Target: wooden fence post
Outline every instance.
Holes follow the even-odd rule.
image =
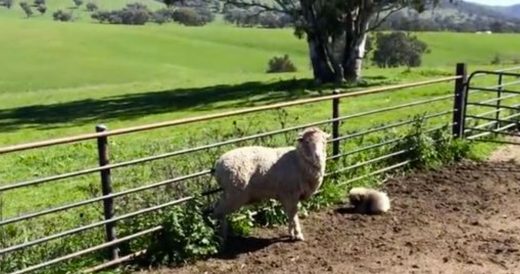
[[[336,119],[339,117],[340,113],[339,106],[340,102],[340,98],[335,98],[333,99],[332,100],[332,119]],[[332,122],[332,138],[335,139],[339,137],[339,131],[340,121],[336,120]],[[340,153],[340,140],[336,140],[332,142],[332,156],[338,156]],[[340,94],[339,90],[334,90],[333,93],[334,95]],[[334,160],[339,160],[339,156]]]
[[[456,66],[456,75],[461,77],[455,81],[454,96],[454,103],[453,124],[452,131],[454,138],[463,138],[464,134],[465,122],[465,106],[467,99],[467,67],[465,63],[458,63]]]
[[[99,165],[104,166],[109,164],[108,139],[105,135],[97,138]],[[108,195],[112,193],[111,174],[110,169],[100,170],[102,193],[103,196]],[[113,218],[114,212],[113,198],[107,198],[103,200],[104,212],[104,219],[107,220]],[[106,241],[108,242],[112,241],[116,239],[115,223],[113,222],[105,225],[106,235]],[[109,251],[109,255],[112,260],[119,258],[119,250],[117,246],[111,246]],[[96,132],[103,132],[107,130],[106,126],[102,125],[96,125]]]

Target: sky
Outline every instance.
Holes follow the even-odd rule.
[[[520,0],[465,0],[468,2],[472,2],[481,4],[492,5],[508,6],[509,5],[520,4]]]

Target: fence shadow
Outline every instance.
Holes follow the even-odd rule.
[[[46,105],[36,105],[0,110],[0,131],[11,131],[23,128],[30,128],[45,129],[70,126],[66,123],[77,125],[95,122],[100,123],[105,123],[115,119],[120,120],[129,120],[152,114],[158,114],[183,110],[198,111],[212,110],[224,108],[243,107],[280,102],[297,98],[322,94],[321,90],[328,87],[316,87],[311,79],[293,79],[274,82],[250,82],[234,85],[220,85],[196,88],[184,88],[114,96],[98,99],[89,99]],[[384,84],[386,77],[374,77],[363,84],[356,87],[367,87]]]

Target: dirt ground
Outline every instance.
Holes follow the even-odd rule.
[[[520,153],[514,153],[518,148],[505,147],[498,151],[486,163],[464,163],[446,167],[439,170],[414,174],[388,181],[384,186],[392,200],[392,209],[386,215],[372,216],[348,213],[344,205],[321,212],[312,214],[301,222],[306,242],[290,242],[285,239],[286,228],[258,229],[248,238],[233,239],[229,251],[217,257],[177,269],[160,269],[142,273],[433,273],[520,273],[520,165],[513,160],[520,158]]]

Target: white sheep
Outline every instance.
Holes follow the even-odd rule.
[[[298,203],[309,198],[315,193],[322,183],[325,169],[327,139],[330,135],[315,127],[310,127],[299,134],[297,147],[284,147],[274,148],[258,146],[250,146],[234,149],[222,155],[216,162],[214,170],[214,175],[223,192],[213,211],[213,216],[220,220],[222,237],[226,240],[227,230],[226,215],[236,211],[243,206],[273,198],[280,202],[288,219],[289,234],[293,240],[304,240],[297,212]]]
[[[351,205],[353,205],[356,211],[360,213],[371,214],[379,214],[387,212],[390,208],[390,201],[388,196],[386,193],[373,189],[361,187],[355,187],[350,190],[349,194],[349,198]]]

